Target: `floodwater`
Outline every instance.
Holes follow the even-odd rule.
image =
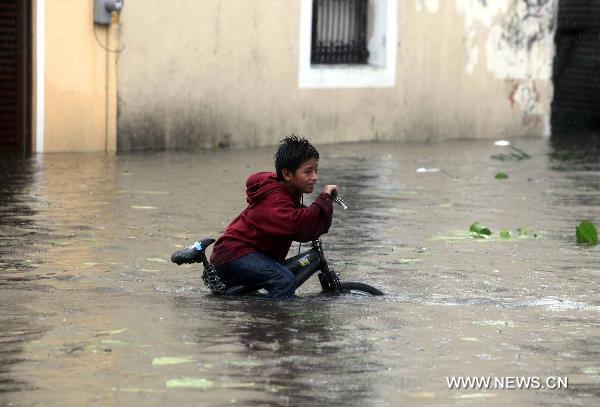
[[[198,239],[217,236],[244,206],[244,181],[249,172],[271,169],[273,148],[132,154],[113,156],[89,154],[47,155],[24,160],[1,157],[0,175],[0,405],[201,405],[286,406],[509,405],[600,405],[600,249],[575,244],[575,227],[580,220],[600,221],[600,159],[557,154],[545,140],[513,140],[513,144],[532,156],[523,160],[497,160],[490,156],[512,152],[489,141],[461,141],[433,144],[352,144],[320,146],[321,183],[338,183],[349,206],[347,212],[336,206],[331,232],[323,237],[327,259],[344,281],[365,281],[386,291],[386,297],[345,296],[337,298],[318,296],[319,283],[310,280],[298,291],[301,299],[287,303],[248,299],[228,300],[211,296],[202,284],[198,265],[175,266],[169,262],[170,253]],[[499,377],[509,388],[449,390],[447,377]],[[515,389],[514,378],[568,379],[568,388]],[[494,231],[490,239],[470,237],[469,226],[477,220]],[[500,229],[511,230],[512,239],[499,239]],[[494,179],[500,170],[510,175],[506,180]]]

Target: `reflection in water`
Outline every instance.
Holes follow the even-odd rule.
[[[347,327],[349,316],[335,310],[336,304],[330,299],[314,297],[309,299],[281,303],[262,300],[230,300],[214,298],[211,302],[203,302],[202,310],[193,339],[204,352],[229,363],[227,380],[237,383],[239,389],[251,387],[256,390],[256,399],[246,399],[245,405],[264,405],[264,389],[276,393],[270,405],[313,405],[321,403],[344,406],[369,406],[373,391],[372,382],[374,374],[383,368],[368,355],[374,350],[373,344]],[[184,308],[193,315],[193,309],[198,306],[198,302],[180,299],[178,306]],[[235,351],[224,353],[220,350],[225,343],[235,345]]]
[[[3,394],[29,389],[33,386],[27,382],[26,378],[15,373],[15,367],[26,360],[27,356],[23,351],[24,344],[43,335],[44,329],[36,324],[34,318],[36,313],[23,307],[23,303],[34,294],[35,290],[41,287],[35,283],[41,278],[36,272],[35,252],[31,249],[37,242],[40,229],[35,220],[38,212],[35,208],[35,198],[32,191],[37,163],[36,160],[6,157],[0,157],[0,332],[0,402]]]
[[[490,158],[504,151],[487,141],[428,144],[356,144],[320,146],[321,183],[337,183],[350,208],[345,212],[336,206],[333,227],[323,239],[327,260],[345,281],[365,281],[385,290],[385,298],[320,298],[318,282],[309,280],[299,293],[301,300],[285,303],[244,300],[229,301],[211,297],[201,283],[199,266],[174,266],[169,261],[170,253],[197,239],[217,236],[245,204],[245,180],[248,173],[272,168],[272,148],[132,154],[113,156],[90,154],[45,155],[43,160],[0,160],[0,235],[0,404],[35,405],[190,405],[448,405],[480,392],[449,392],[445,383],[446,375],[570,376],[568,392],[528,391],[487,392],[486,404],[592,404],[598,400],[596,343],[600,343],[597,249],[575,245],[574,227],[582,217],[599,222],[598,161],[587,157],[566,160],[542,140],[518,140],[515,144],[532,156],[523,161],[500,161]],[[468,234],[469,225],[477,220],[494,230],[491,239],[475,239]],[[172,387],[173,383],[202,383],[204,388]],[[499,229],[511,230],[512,239],[498,238]],[[494,179],[501,170],[510,176],[504,181]],[[444,171],[418,173],[423,166]]]
[[[554,171],[558,171],[567,173],[566,181],[569,182],[564,185],[564,193],[561,194],[560,200],[563,204],[572,206],[597,207],[600,205],[600,180],[598,176],[600,169],[600,144],[599,140],[593,139],[582,145],[563,145],[554,141],[554,147],[550,155],[551,161],[550,168]]]

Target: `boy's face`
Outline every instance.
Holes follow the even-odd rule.
[[[295,190],[299,192],[309,194],[313,192],[316,183],[318,179],[318,161],[315,157],[302,163],[298,169],[294,172],[284,168],[282,172],[285,183],[292,187]]]

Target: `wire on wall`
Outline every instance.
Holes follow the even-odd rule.
[[[119,47],[121,48],[115,49],[111,49],[106,45],[102,44],[102,43],[98,37],[97,32],[97,26],[95,23],[93,31],[95,39],[99,46],[103,49],[108,52],[114,53],[118,53],[122,52],[125,48],[124,46]],[[111,28],[107,27],[107,31]]]

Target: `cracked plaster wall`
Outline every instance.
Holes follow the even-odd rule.
[[[549,136],[549,114],[552,89],[551,79],[554,50],[554,37],[556,22],[557,0],[454,0],[456,12],[463,17],[465,69],[468,74],[473,74],[478,64],[482,64],[495,79],[505,81],[509,85],[507,89],[507,102],[514,108],[519,109],[523,126],[542,128],[545,136]],[[426,10],[431,13],[437,13],[439,9],[439,0],[416,0],[417,11]]]

